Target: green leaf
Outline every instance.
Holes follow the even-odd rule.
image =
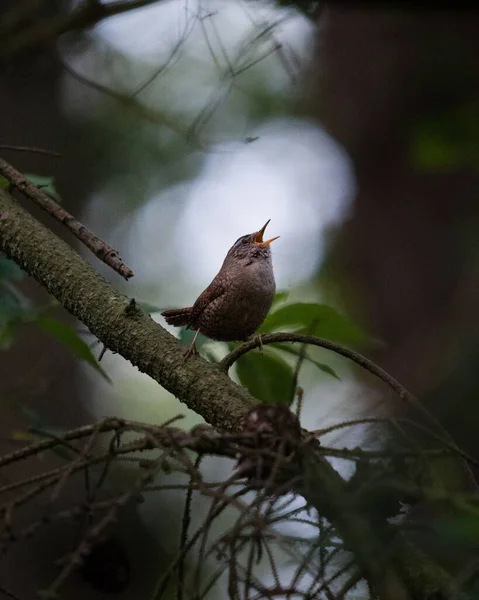
[[[55,187],[55,178],[50,176],[41,176],[33,174],[26,174],[27,179],[33,184],[39,188],[48,195],[52,198],[60,203],[61,199]]]
[[[280,307],[269,315],[259,330],[259,333],[271,332],[280,329],[289,329],[298,333],[309,334],[313,325],[316,334],[332,341],[354,344],[373,340],[362,329],[331,307],[323,304],[303,303],[296,303]]]
[[[328,365],[320,362],[312,358],[306,353],[304,357],[305,359],[313,364],[325,373],[339,380],[341,379],[332,368]],[[292,345],[279,343],[273,345],[273,348],[277,348],[285,352],[292,354],[299,357],[301,351],[299,346]]]
[[[11,185],[10,181],[6,178],[2,176],[0,176],[0,188],[6,189],[8,190],[11,186]]]
[[[280,291],[275,294],[272,305],[273,307],[281,303],[287,299],[289,295],[289,291]]]
[[[265,348],[262,354],[256,351],[248,353],[240,357],[236,363],[236,371],[242,385],[247,388],[252,395],[262,402],[277,404],[285,404],[289,405],[292,399],[292,387],[293,373],[291,368],[277,353],[269,352]]]
[[[88,346],[71,326],[65,323],[48,316],[40,316],[36,322],[39,328],[48,333],[60,341],[71,350],[74,355],[81,360],[85,361],[101,374],[105,379],[111,383],[111,380],[102,368]]]

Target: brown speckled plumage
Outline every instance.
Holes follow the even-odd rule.
[[[176,326],[185,326],[215,340],[224,341],[234,341],[245,340],[255,332],[265,319],[271,306],[275,292],[275,284],[271,256],[270,244],[273,239],[264,242],[262,237],[268,222],[260,231],[240,237],[228,252],[220,270],[208,287],[202,292],[192,307],[169,310],[162,313],[168,324]]]

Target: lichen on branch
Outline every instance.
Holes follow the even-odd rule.
[[[76,251],[41,224],[18,204],[5,190],[0,189],[0,249],[33,277],[73,315],[85,324],[89,329],[108,349],[121,355],[141,371],[147,374],[212,424],[225,429],[235,429],[246,411],[256,402],[244,389],[237,385],[214,366],[197,357],[184,361],[183,346],[169,333],[139,308],[132,310],[130,300],[113,289]]]

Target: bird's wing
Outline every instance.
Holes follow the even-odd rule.
[[[192,307],[189,323],[189,327],[194,329],[196,327],[196,323],[207,306],[225,293],[227,288],[223,277],[218,274],[206,289],[201,293]]]

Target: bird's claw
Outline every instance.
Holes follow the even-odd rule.
[[[258,344],[259,351],[262,355],[263,354],[263,350],[262,335],[260,334],[258,334],[252,337],[252,341],[253,341]]]
[[[183,354],[183,362],[185,362],[192,356],[199,356],[199,353],[197,349],[195,344],[192,344]]]
[[[196,340],[199,333],[199,328],[195,333],[194,337],[189,348],[184,353],[184,361],[182,362],[186,362],[190,356],[199,356],[199,354],[196,348]]]

